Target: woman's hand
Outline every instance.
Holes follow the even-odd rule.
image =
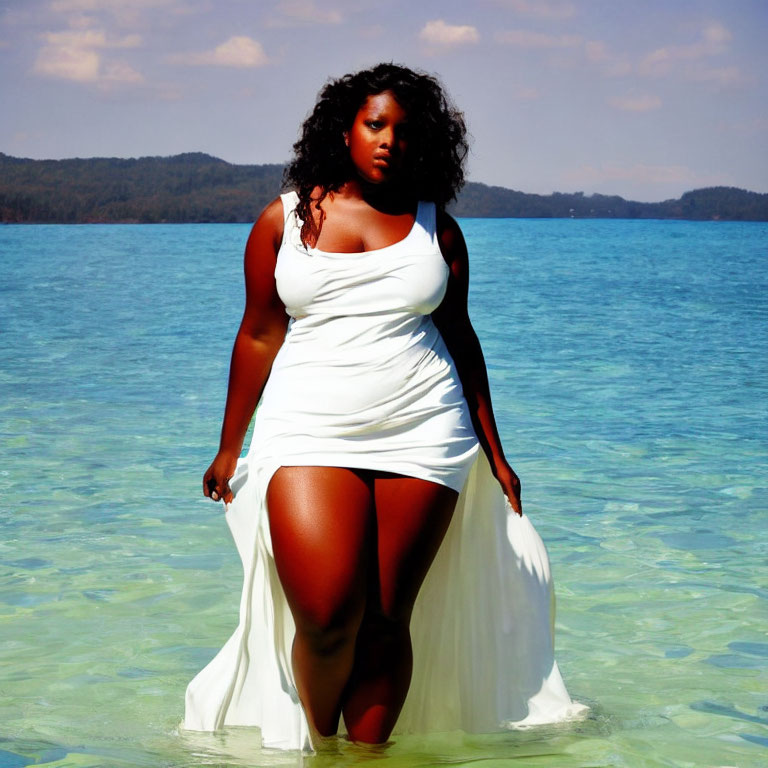
[[[215,501],[231,502],[234,497],[228,483],[234,473],[245,435],[278,350],[283,342],[289,318],[277,292],[274,274],[283,232],[283,203],[277,197],[264,211],[252,229],[247,242],[245,256],[246,306],[233,348],[226,405],[218,454],[204,475],[203,494]]]
[[[514,511],[520,516],[522,516],[522,507],[520,495],[521,491],[521,486],[519,478],[506,461],[499,461],[493,468],[493,472],[502,487],[503,491]]]
[[[231,503],[234,497],[229,485],[229,480],[234,474],[237,462],[237,457],[227,452],[220,451],[206,472],[203,479],[203,492],[206,497],[210,497],[214,501],[222,500],[227,504]]]

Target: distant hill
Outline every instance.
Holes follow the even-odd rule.
[[[520,192],[501,187],[491,187],[483,184],[469,183],[462,192],[455,207],[456,215],[472,217],[570,218],[668,219],[768,221],[768,194],[756,193],[733,187],[711,187],[686,192],[680,198],[654,203],[646,203],[626,200],[621,197],[596,194],[587,196],[582,193],[554,193],[546,196]]]
[[[235,165],[202,153],[189,153],[168,157],[146,157],[135,159],[103,158],[55,160],[35,160],[16,158],[0,153],[0,221],[6,223],[195,222],[250,222],[280,190],[283,166],[278,164],[256,165]],[[768,195],[730,187],[714,187],[686,192],[680,199],[654,203],[632,202],[617,196],[554,193],[550,195],[529,194],[505,188],[469,182],[450,211],[461,217],[590,218],[652,218],[706,220],[710,219],[768,221]]]
[[[0,154],[0,220],[7,222],[49,222],[54,223],[115,222],[251,222],[265,204],[279,192],[282,170],[282,165],[234,165],[201,153],[189,153],[170,157],[147,157],[136,159],[102,158],[55,160],[37,160],[19,159]]]

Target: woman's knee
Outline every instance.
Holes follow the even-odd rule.
[[[360,601],[358,604],[345,606],[343,610],[333,610],[329,608],[310,611],[293,611],[297,634],[305,645],[309,647],[315,655],[324,656],[332,656],[340,650],[354,644],[363,621],[364,613],[364,602]]]
[[[364,567],[343,568],[337,573],[331,565],[326,569],[299,568],[294,563],[282,569],[281,576],[282,585],[292,614],[297,632],[317,654],[331,654],[340,647],[354,640],[365,615],[367,599]]]
[[[410,636],[410,617],[411,611],[409,606],[405,606],[400,610],[393,612],[385,611],[378,608],[374,610],[367,610],[362,619],[357,633],[358,641],[364,644],[398,642]]]

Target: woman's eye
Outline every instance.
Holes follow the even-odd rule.
[[[366,125],[370,128],[374,130],[376,130],[380,129],[383,125],[380,121],[375,120],[371,120],[366,122]]]

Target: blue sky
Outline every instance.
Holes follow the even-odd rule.
[[[420,0],[15,0],[0,0],[0,152],[34,158],[165,155],[200,150],[236,163],[284,162],[319,89],[327,79],[388,59],[438,74],[465,115],[473,137],[469,178],[529,192],[575,191],[611,193],[638,200],[663,200],[696,187],[725,184],[768,193],[768,0]]]

